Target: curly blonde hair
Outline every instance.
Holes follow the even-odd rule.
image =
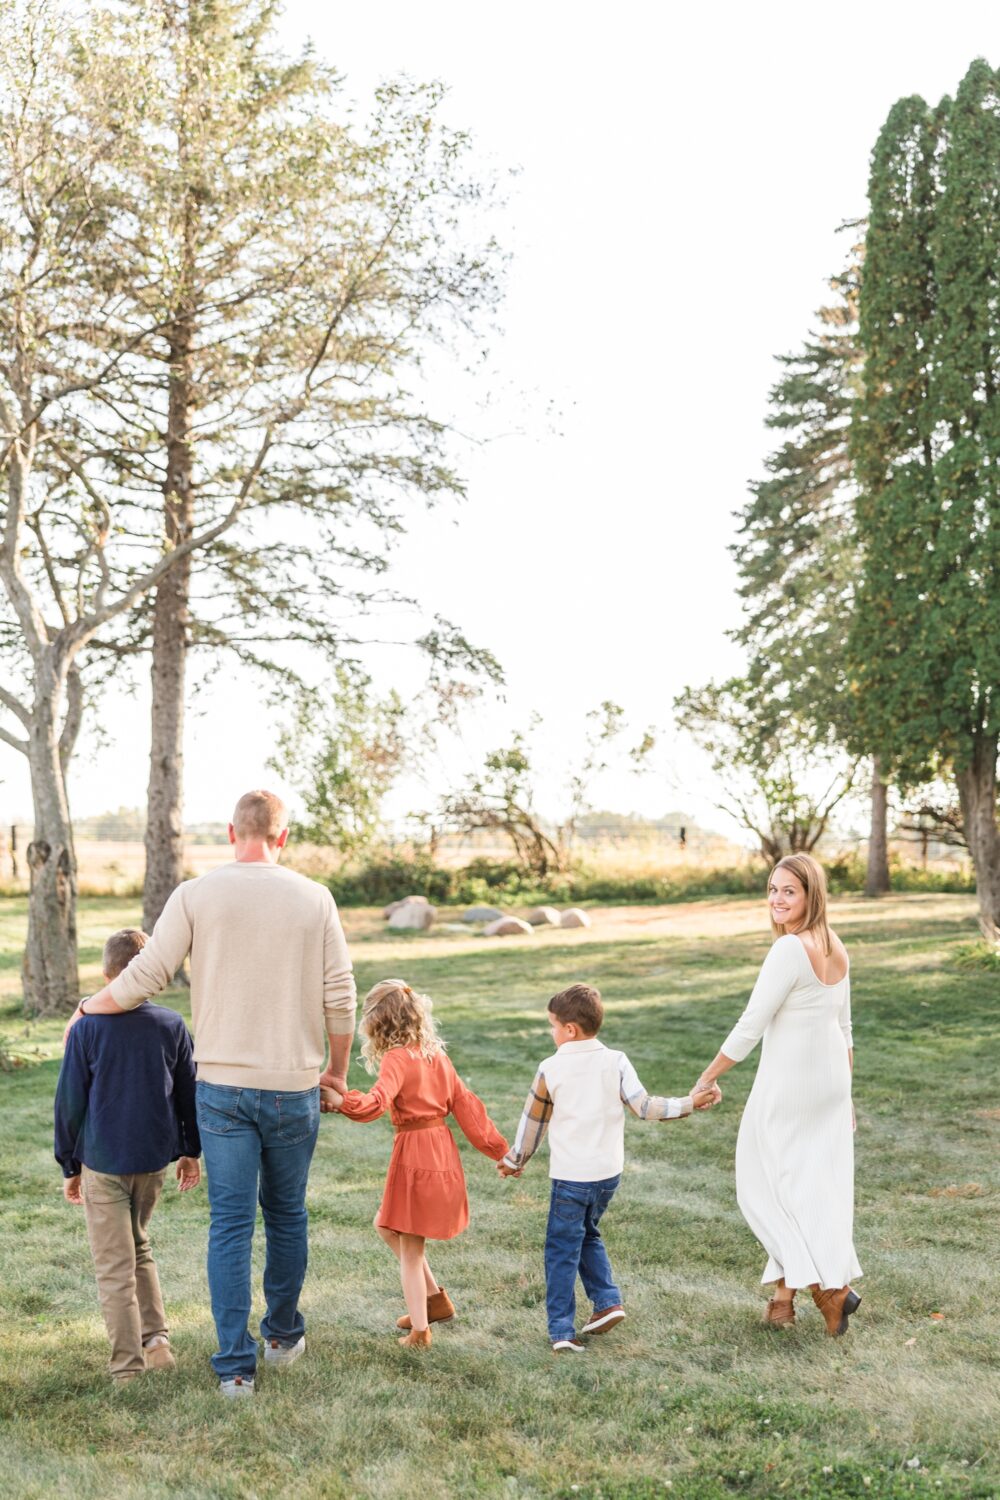
[[[445,1050],[434,1023],[431,997],[416,992],[401,979],[387,979],[376,984],[365,998],[359,1031],[363,1039],[361,1056],[368,1073],[375,1074],[385,1053],[394,1047],[404,1047],[429,1061]]]

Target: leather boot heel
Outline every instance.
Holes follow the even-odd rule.
[[[852,1290],[851,1290],[844,1302],[843,1313],[848,1316],[855,1313],[861,1302],[861,1296]]]

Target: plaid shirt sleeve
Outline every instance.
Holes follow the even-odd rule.
[[[503,1164],[519,1171],[537,1150],[545,1135],[553,1111],[553,1102],[547,1086],[543,1071],[539,1069],[528,1094],[513,1144],[503,1159]]]
[[[691,1096],[680,1098],[649,1095],[640,1081],[635,1069],[625,1054],[620,1053],[620,1097],[636,1117],[643,1120],[665,1120],[688,1116],[694,1108]]]

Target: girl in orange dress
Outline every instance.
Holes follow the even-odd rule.
[[[509,1145],[490,1120],[482,1102],[459,1078],[435,1030],[430,998],[415,992],[401,980],[389,979],[378,983],[366,997],[359,1029],[363,1038],[362,1057],[370,1074],[378,1070],[376,1085],[366,1094],[354,1089],[342,1096],[325,1091],[342,1114],[359,1122],[372,1121],[388,1111],[396,1132],[382,1200],[373,1226],[398,1259],[408,1316],[398,1320],[398,1326],[409,1331],[398,1341],[409,1348],[425,1348],[431,1343],[430,1323],[454,1317],[454,1306],[433,1275],[425,1254],[425,1239],[451,1239],[467,1229],[470,1215],[461,1159],[445,1117],[452,1114],[470,1143],[497,1162],[507,1151]]]

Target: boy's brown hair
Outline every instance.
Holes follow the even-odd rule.
[[[117,977],[146,944],[148,940],[146,933],[136,929],[121,929],[110,936],[104,945],[102,964],[103,972],[109,981]]]
[[[603,1023],[604,1009],[600,992],[595,986],[577,983],[552,997],[547,1006],[547,1011],[563,1024],[575,1024],[588,1037],[596,1035]]]

